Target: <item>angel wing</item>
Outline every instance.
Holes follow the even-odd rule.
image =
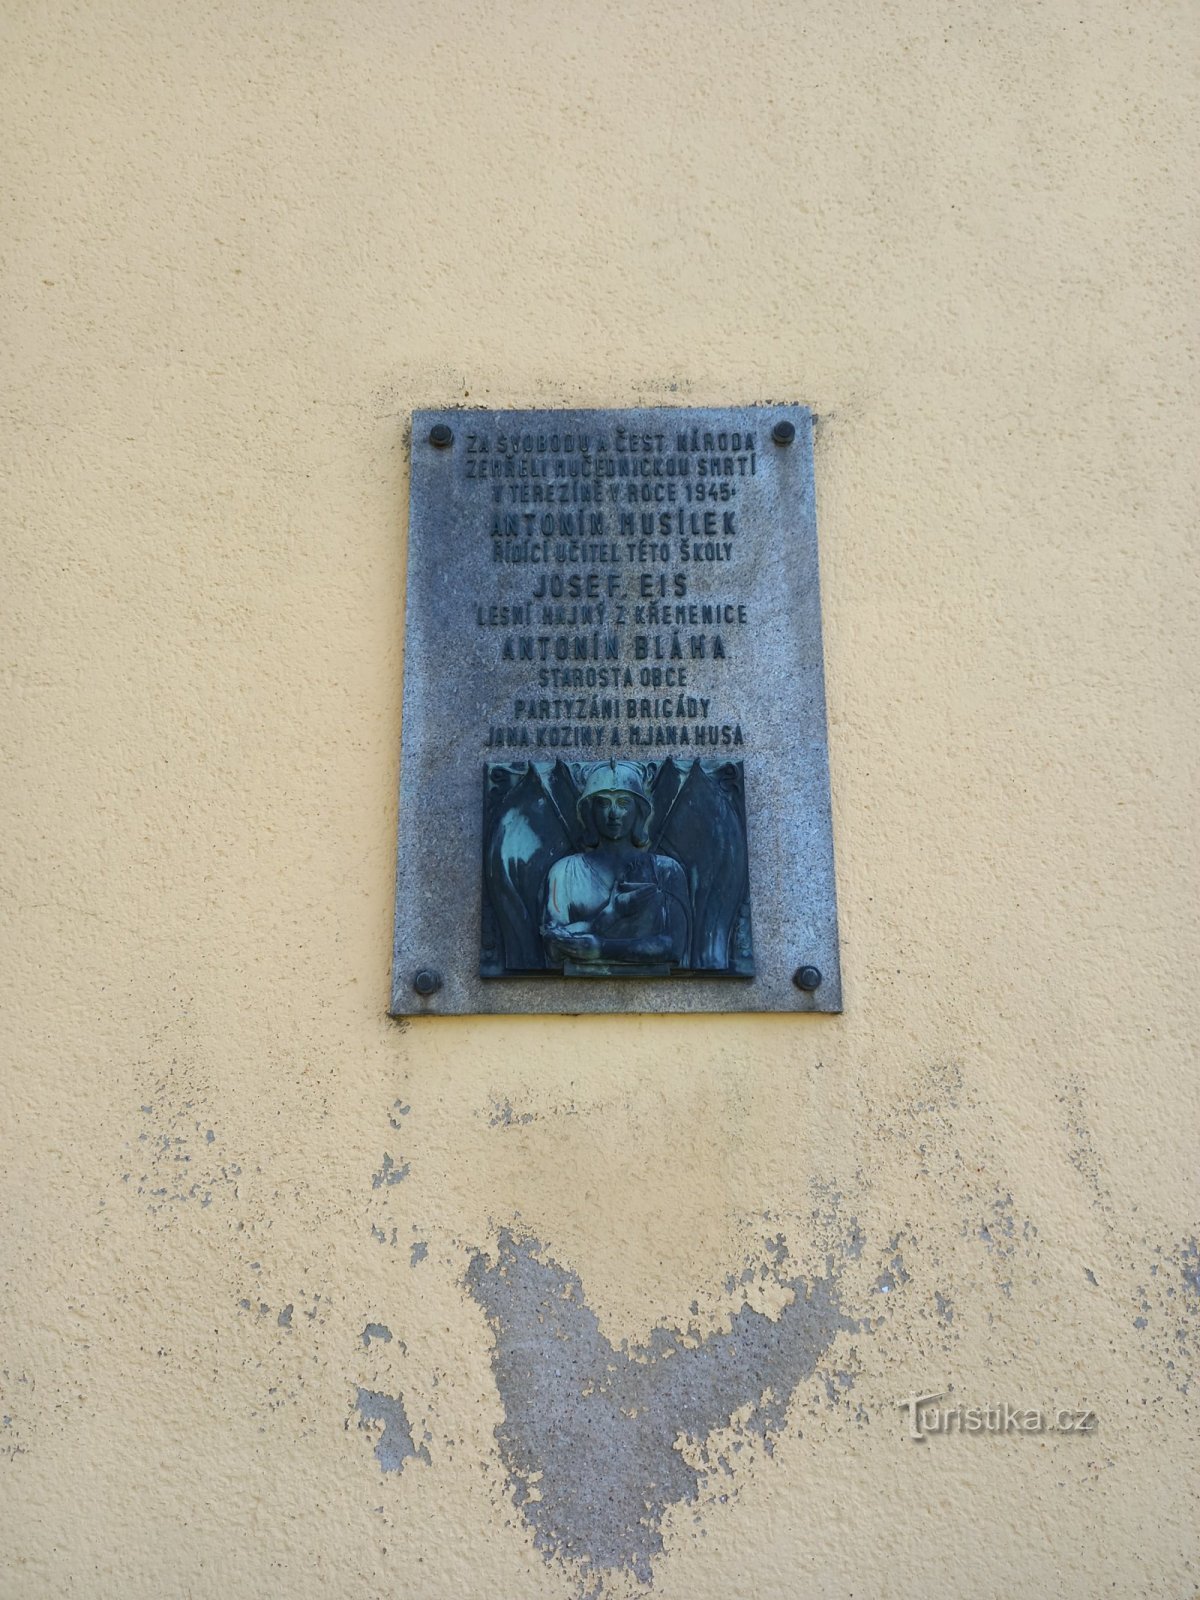
[[[579,847],[576,814],[577,786],[569,768],[560,759],[552,766],[545,763],[492,764],[485,768],[483,893],[484,927],[480,969],[482,977],[499,976],[506,972],[546,970],[546,963],[540,931],[542,894],[551,864]]]
[[[748,916],[748,875],[742,766],[740,762],[706,763],[697,758],[684,770],[674,759],[664,762],[654,780],[653,848],[674,857],[685,868],[692,902],[692,930],[688,964],[692,970],[750,976],[754,972],[747,942],[737,938],[740,923]]]

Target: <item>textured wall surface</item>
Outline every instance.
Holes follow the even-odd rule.
[[[415,4],[408,0],[29,1],[3,17],[3,381],[5,833],[0,1354],[0,1591],[7,1597],[666,1597],[1189,1595],[1196,1591],[1200,1317],[1194,779],[1197,587],[1185,546],[1196,493],[1196,8],[1164,0],[898,0]],[[818,410],[817,477],[846,1007],[843,1017],[390,1021],[386,1016],[400,708],[407,415],[415,405],[714,404],[787,399]],[[965,1431],[916,1440],[899,1401],[920,1392],[942,1403],[1094,1412],[1086,1433]]]

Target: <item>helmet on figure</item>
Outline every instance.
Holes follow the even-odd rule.
[[[635,762],[610,760],[593,766],[578,800],[579,808],[597,794],[613,792],[630,794],[651,805],[651,800],[646,788],[644,769]]]
[[[577,813],[588,837],[589,844],[595,842],[596,832],[593,820],[593,803],[597,796],[604,794],[625,794],[635,799],[638,816],[631,838],[636,847],[645,848],[649,841],[648,824],[652,809],[652,801],[646,787],[646,774],[642,765],[632,762],[611,760],[593,765],[577,803]]]

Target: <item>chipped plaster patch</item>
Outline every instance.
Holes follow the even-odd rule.
[[[515,1112],[510,1100],[506,1098],[503,1100],[493,1099],[489,1116],[489,1127],[504,1126],[527,1125],[536,1119],[533,1112]]]
[[[381,1424],[382,1428],[376,1440],[374,1452],[383,1472],[400,1472],[409,1458],[419,1459],[430,1465],[430,1455],[426,1445],[415,1446],[410,1422],[401,1395],[392,1396],[382,1392],[358,1388],[353,1408],[359,1415],[358,1428],[374,1433],[373,1424]]]
[[[1133,1326],[1149,1340],[1151,1350],[1180,1394],[1190,1396],[1197,1382],[1197,1356],[1200,1351],[1200,1241],[1190,1236],[1166,1248],[1156,1245],[1147,1275],[1135,1287],[1136,1314],[1132,1319]]]
[[[217,1199],[238,1198],[238,1186],[244,1172],[241,1164],[229,1155],[212,1124],[202,1090],[185,1095],[169,1074],[157,1081],[150,1097],[138,1106],[139,1125],[134,1138],[126,1142],[127,1164],[120,1180],[145,1200],[148,1212],[169,1226],[179,1208],[190,1205],[206,1210]]]
[[[410,1174],[411,1166],[408,1162],[397,1163],[390,1154],[384,1153],[379,1170],[372,1175],[372,1189],[393,1186],[404,1180]]]
[[[723,1452],[714,1464],[704,1442],[719,1430],[731,1430],[734,1439],[757,1436],[769,1453],[798,1385],[813,1377],[835,1337],[861,1327],[840,1308],[835,1272],[809,1280],[783,1272],[784,1251],[768,1270],[789,1296],[775,1317],[742,1304],[726,1329],[702,1337],[657,1327],[644,1345],[613,1347],[586,1302],[580,1277],[543,1255],[539,1243],[502,1230],[494,1258],[476,1252],[467,1271],[467,1286],[490,1320],[494,1339],[492,1366],[506,1416],[495,1432],[516,1502],[545,1558],[577,1563],[583,1573],[622,1571],[649,1584],[653,1559],[663,1550],[662,1522],[671,1505],[698,1500],[701,1475],[714,1465],[730,1470]]]

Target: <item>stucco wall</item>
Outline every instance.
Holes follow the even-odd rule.
[[[717,1597],[1191,1594],[1196,1585],[1198,1275],[1194,776],[1195,578],[1184,545],[1195,494],[1195,7],[1158,0],[585,4],[125,0],[9,6],[3,26],[5,630],[6,736],[0,1591],[6,1596],[614,1597]],[[386,1019],[401,678],[407,415],[414,406],[753,402],[784,397],[813,405],[846,1009],[840,1018]],[[945,1405],[1077,1408],[1099,1419],[1083,1436],[980,1432],[914,1441],[899,1399],[944,1391]]]

